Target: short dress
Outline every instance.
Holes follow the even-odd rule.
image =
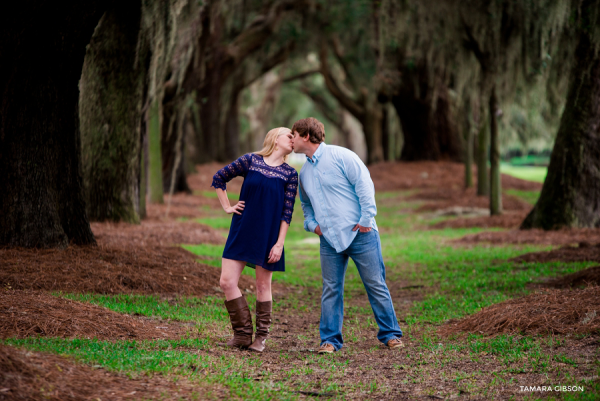
[[[226,183],[237,176],[243,176],[244,180],[241,190],[239,201],[245,201],[245,207],[241,214],[233,214],[229,233],[223,254],[223,258],[244,261],[251,265],[260,266],[269,271],[285,271],[285,255],[283,251],[279,261],[275,263],[267,263],[271,249],[276,243],[279,236],[280,226],[282,219],[290,225],[298,186],[298,174],[294,168],[285,163],[275,167],[267,165],[262,156],[250,153],[242,156],[216,173],[213,178],[212,187],[226,190]]]

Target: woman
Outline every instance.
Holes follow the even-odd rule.
[[[285,271],[285,262],[283,245],[292,215],[298,183],[298,175],[295,169],[285,163],[288,155],[292,152],[292,134],[290,129],[281,127],[270,130],[267,134],[261,151],[244,155],[219,171],[214,175],[212,184],[226,213],[233,214],[230,230],[223,254],[220,285],[226,296],[225,304],[229,314],[234,334],[233,338],[227,342],[228,346],[262,352],[269,332],[272,307],[271,280],[273,271]],[[253,343],[252,339],[253,329],[251,315],[246,301],[238,287],[239,278],[246,265],[255,266],[256,272],[257,301],[256,306],[256,336]],[[226,182],[237,176],[243,176],[244,180],[238,203],[231,207],[226,191]]]

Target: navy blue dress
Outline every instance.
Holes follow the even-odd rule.
[[[281,221],[291,222],[298,184],[298,175],[295,169],[285,163],[279,166],[273,167],[266,164],[262,156],[250,153],[242,156],[216,173],[213,178],[212,187],[226,190],[226,183],[237,176],[243,176],[244,180],[241,190],[239,201],[245,201],[245,207],[241,215],[233,214],[229,233],[223,254],[223,258],[244,261],[271,271],[285,271],[285,255],[283,251],[279,261],[275,263],[267,263],[270,252],[278,239]]]

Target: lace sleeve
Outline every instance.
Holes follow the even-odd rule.
[[[248,171],[251,163],[251,154],[245,154],[230,164],[219,170],[213,177],[211,187],[218,188],[226,190],[226,183],[237,176],[241,176],[246,177]]]
[[[296,195],[298,187],[298,172],[294,169],[288,178],[287,182],[285,186],[284,205],[282,216],[281,220],[282,220],[290,224],[291,222]]]

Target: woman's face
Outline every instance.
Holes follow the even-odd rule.
[[[293,135],[289,132],[285,134],[283,134],[278,136],[276,142],[277,147],[281,149],[284,153],[284,155],[287,155],[291,153],[293,149]]]

